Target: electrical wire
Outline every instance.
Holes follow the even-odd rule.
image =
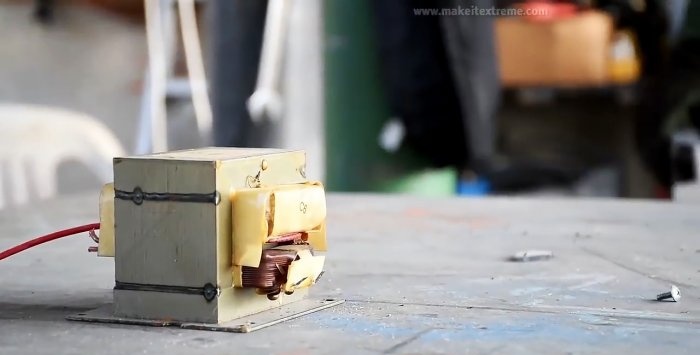
[[[69,236],[84,232],[88,232],[100,229],[100,223],[93,223],[54,232],[28,241],[1,252],[0,253],[0,260],[2,260],[33,247],[50,241]]]

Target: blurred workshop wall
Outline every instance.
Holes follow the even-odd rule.
[[[80,3],[103,9],[103,10],[111,12],[127,18],[133,21],[139,22],[143,22],[144,16],[144,0],[71,0],[75,3]]]
[[[131,146],[136,125],[144,66],[146,62],[145,37],[142,26],[124,17],[96,7],[87,7],[59,2],[53,22],[44,26],[33,18],[33,1],[14,1],[0,5],[0,32],[3,40],[0,49],[0,101],[50,105],[69,108],[89,114],[106,123],[116,134],[125,146]]]
[[[101,1],[114,6],[107,8],[99,6],[96,1],[57,1],[53,21],[47,24],[42,24],[34,18],[34,1],[4,1],[0,3],[0,31],[2,38],[0,49],[0,101],[63,107],[86,113],[106,124],[127,148],[133,145],[140,102],[141,82],[147,60],[143,27],[133,6],[138,1]],[[78,186],[85,185],[80,182],[82,172],[78,170],[61,179]],[[39,145],[36,149],[50,149]]]

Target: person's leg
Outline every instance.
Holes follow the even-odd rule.
[[[500,102],[501,88],[495,44],[494,16],[460,15],[462,16],[442,16],[441,20],[447,51],[461,109],[467,145],[466,150],[470,152],[469,164],[473,170],[488,170],[496,149],[496,121],[495,116]],[[494,1],[458,0],[448,0],[443,3],[450,8],[471,8],[475,6],[485,9],[494,7]]]
[[[208,3],[210,26],[209,30],[210,42],[210,88],[212,95],[213,127],[214,143],[218,146],[246,146],[250,144],[249,135],[251,128],[251,121],[246,106],[247,99],[253,93],[256,81],[261,49],[267,4],[265,0],[214,0]]]
[[[697,96],[700,88],[700,44],[697,40],[680,42],[674,49],[670,58],[667,68],[658,76],[650,78],[643,85],[636,125],[636,135],[638,147],[643,160],[663,187],[668,188],[672,185],[671,140],[669,129],[673,119],[677,118],[679,113],[691,120],[688,124],[696,124],[700,119],[698,110],[693,108],[698,104],[690,101],[693,95]]]

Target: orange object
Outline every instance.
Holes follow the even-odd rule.
[[[618,31],[614,36],[610,46],[610,53],[609,66],[610,80],[619,84],[626,84],[634,82],[639,78],[641,71],[641,61],[638,55],[634,34],[629,31]]]
[[[534,22],[521,17],[503,17],[496,20],[495,28],[501,80],[504,85],[509,87],[528,86],[584,87],[606,85],[610,80],[610,45],[613,32],[613,19],[605,13],[597,11],[581,11],[569,17]]]

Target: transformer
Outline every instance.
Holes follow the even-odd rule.
[[[305,152],[274,149],[201,148],[114,159],[114,183],[103,187],[100,199],[100,229],[98,256],[114,257],[115,269],[114,304],[111,314],[87,314],[74,320],[112,320],[134,323],[149,321],[174,324],[220,324],[299,301],[307,295],[308,288],[316,283],[323,272],[326,247],[326,205],[323,184],[306,178]],[[329,307],[327,301],[321,308]]]

